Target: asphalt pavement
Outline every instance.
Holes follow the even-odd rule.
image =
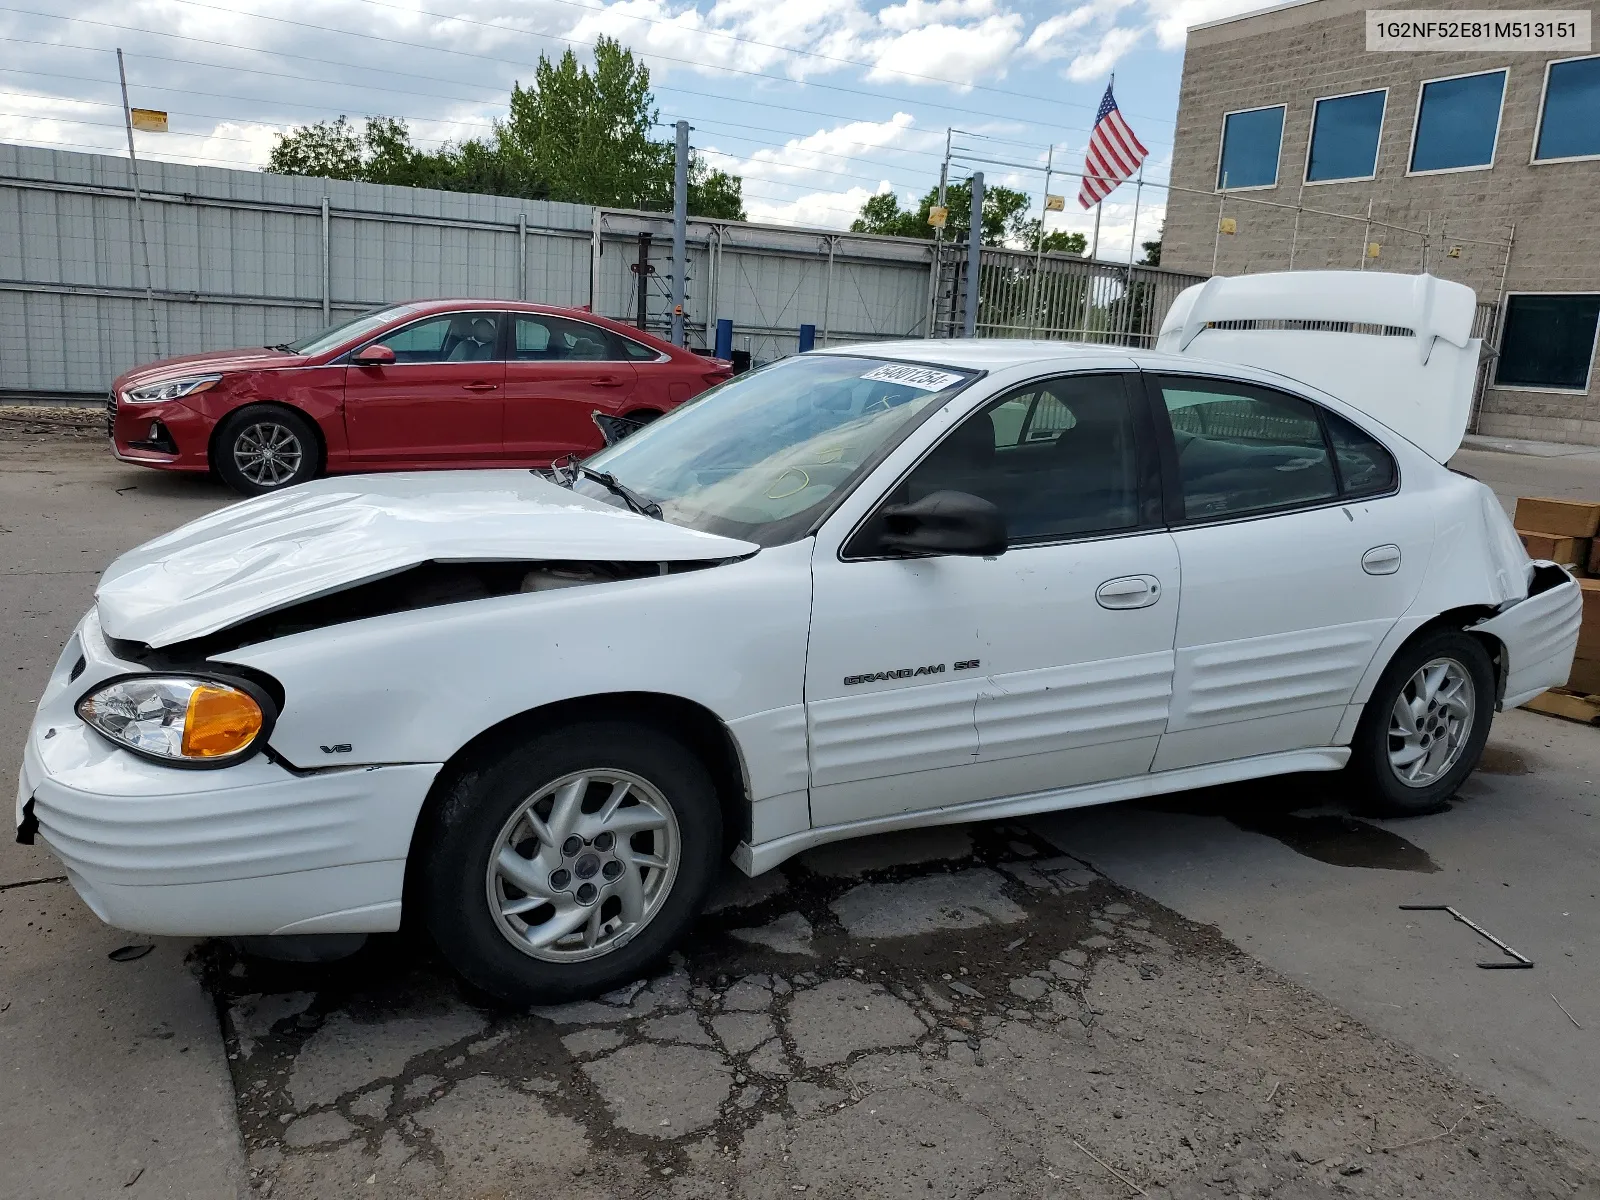
[[[1150,1195],[1600,1196],[1594,893],[1600,731],[1517,712],[1497,721],[1489,762],[1448,811],[1403,822],[1352,821],[1324,780],[1293,780],[1065,814],[1022,827],[985,826],[863,841],[818,851],[756,882],[735,879],[668,973],[593,1004],[529,1015],[500,1013],[461,991],[421,945],[383,938],[345,965],[286,969],[238,959],[220,945],[135,937],[102,927],[67,888],[46,852],[6,844],[0,866],[0,1196],[677,1195]],[[214,483],[118,466],[97,440],[0,439],[0,771],[14,779],[31,707],[99,572],[123,549],[234,499]],[[1600,498],[1600,460],[1588,452],[1535,456],[1472,448],[1458,462],[1510,502],[1520,492]],[[1398,910],[1414,901],[1451,904],[1536,962],[1532,971],[1481,970],[1495,949],[1442,913]],[[129,943],[154,949],[128,962],[108,956]]]

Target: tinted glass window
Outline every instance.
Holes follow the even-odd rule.
[[[1280,106],[1230,114],[1225,117],[1217,186],[1228,189],[1275,185],[1277,177],[1284,113],[1284,108]]]
[[[899,487],[889,503],[913,502],[940,490],[959,490],[983,497],[1003,510],[1012,543],[1133,528],[1138,522],[1136,450],[1132,411],[1122,376],[1071,376],[1029,385],[978,412],[948,434]]]
[[[1380,132],[1385,109],[1386,92],[1375,91],[1354,95],[1316,101],[1307,176],[1308,181],[1320,181],[1367,178],[1375,174]]]
[[[1600,155],[1600,57],[1554,63],[1550,65],[1536,157],[1546,159]]]
[[[512,358],[517,361],[598,361],[624,357],[617,341],[606,331],[583,323],[541,314],[516,314]]]
[[[1493,157],[1506,75],[1503,70],[1460,78],[1434,81],[1423,85],[1410,170],[1425,171],[1491,165]]]
[[[1508,298],[1500,356],[1497,361],[1495,378],[1496,384],[1559,388],[1586,391],[1595,347],[1597,320],[1600,316],[1600,294],[1516,295]]]
[[[420,321],[383,336],[379,341],[395,352],[397,363],[419,363],[484,361],[496,358],[497,324],[493,315],[479,312],[443,315]]]
[[[629,359],[639,361],[652,361],[659,357],[659,351],[629,339],[617,336],[616,340],[621,348],[623,356]]]
[[[1345,495],[1357,497],[1382,494],[1392,490],[1397,481],[1397,466],[1388,451],[1372,437],[1338,414],[1323,409],[1322,418],[1333,446]]]
[[[1160,385],[1174,435],[1186,519],[1201,520],[1337,498],[1336,480],[1314,406],[1307,401],[1248,385],[1199,379],[1163,378]]]

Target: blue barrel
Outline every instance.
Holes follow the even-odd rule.
[[[816,328],[815,324],[802,324],[799,328],[798,349],[801,354],[814,349],[815,344]]]
[[[714,356],[725,360],[729,359],[732,351],[733,323],[731,319],[718,319],[716,323]]]

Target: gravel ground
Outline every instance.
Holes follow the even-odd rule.
[[[0,405],[0,442],[35,441],[45,442],[106,440],[106,414],[102,409],[66,406]]]
[[[384,938],[342,965],[291,969],[235,960],[213,947],[206,969],[223,1013],[253,1188],[279,1198],[358,1194],[399,1197],[771,1197],[808,1192],[828,1197],[1445,1197],[1600,1196],[1600,1174],[1590,1156],[1262,967],[1208,930],[1118,887],[1024,831],[994,825],[902,835],[816,852],[759,881],[737,880],[668,971],[593,1002],[512,1014],[473,1002],[407,941]]]

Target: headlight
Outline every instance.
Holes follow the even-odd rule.
[[[149,403],[179,399],[206,391],[221,381],[222,375],[205,375],[151,384],[126,391],[122,397],[129,403]]]
[[[272,707],[264,692],[245,682],[175,676],[128,676],[102,686],[79,701],[76,712],[90,726],[117,745],[146,757],[176,765],[223,765],[246,756],[270,731]]]

